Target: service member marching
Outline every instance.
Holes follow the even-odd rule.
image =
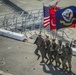
[[[71,64],[72,55],[72,51],[71,46],[70,48],[68,43],[67,42],[63,51],[63,61],[62,66],[63,64],[63,69],[67,70],[69,67],[69,72],[71,72],[72,65]],[[66,64],[67,62],[68,64],[69,65]]]

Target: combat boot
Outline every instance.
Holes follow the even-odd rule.
[[[40,54],[37,59],[38,61],[40,57]]]
[[[61,70],[64,70],[65,68],[66,67],[62,66]]]
[[[56,65],[53,67],[58,67],[57,63],[56,61]]]
[[[58,66],[59,68],[61,64],[60,61]]]
[[[66,65],[65,70],[66,72],[68,68],[68,67]]]
[[[71,73],[72,71],[70,67],[68,72]]]
[[[39,62],[42,63],[46,63],[43,61]]]

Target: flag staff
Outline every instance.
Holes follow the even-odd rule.
[[[51,25],[50,27],[50,35],[51,39],[55,39],[55,36],[53,34],[51,37],[52,30],[51,29]],[[53,6],[49,4],[49,10],[55,7],[53,7]],[[51,24],[51,20],[50,18],[50,22]],[[49,13],[50,15],[50,12]],[[50,17],[51,19],[51,16]]]
[[[50,39],[52,39],[51,32],[51,28],[50,31]],[[49,5],[49,11],[50,9],[50,3]],[[49,13],[50,15],[50,12]],[[50,21],[51,21],[51,20],[50,19]],[[50,27],[49,26],[49,28],[50,28]]]
[[[45,32],[45,28],[43,29],[44,31],[44,35],[46,35]],[[44,3],[42,3],[43,5],[43,9],[44,7]],[[44,19],[44,14],[43,15],[43,21]],[[43,25],[44,27],[44,22]],[[44,13],[44,9],[43,12]]]
[[[55,38],[57,38],[57,29],[56,32]]]
[[[63,29],[62,36],[62,42],[64,38],[64,31]]]
[[[61,0],[59,0],[54,4],[52,6],[54,9],[55,12],[55,8],[60,1]],[[55,40],[57,38],[58,41],[58,37],[57,34],[58,30],[56,30]],[[53,38],[54,38],[54,37],[53,36]]]

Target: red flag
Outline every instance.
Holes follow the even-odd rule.
[[[50,30],[56,29],[56,24],[55,13],[54,8],[51,8],[50,11]]]
[[[59,10],[61,8],[57,7],[53,7],[55,8],[50,8],[50,30],[52,30],[56,29],[56,21],[55,12]]]
[[[75,28],[76,26],[76,24],[72,24],[71,28]]]

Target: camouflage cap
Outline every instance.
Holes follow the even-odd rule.
[[[58,40],[59,43],[62,43],[62,40]]]
[[[41,37],[41,34],[37,35],[40,37]]]
[[[52,39],[52,41],[55,41],[55,39]]]
[[[46,34],[46,38],[49,38],[48,34],[47,36]]]
[[[69,43],[64,44],[67,46],[69,46]]]

